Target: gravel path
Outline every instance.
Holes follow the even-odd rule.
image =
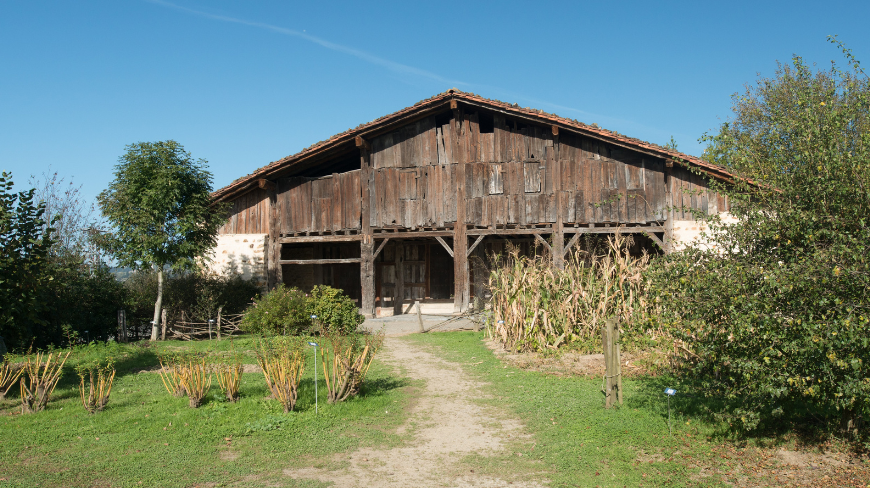
[[[509,481],[479,474],[459,465],[463,456],[475,453],[484,456],[504,454],[508,439],[526,436],[519,420],[482,406],[471,399],[482,396],[482,383],[469,377],[458,365],[443,360],[419,346],[394,337],[387,337],[380,359],[401,369],[411,378],[425,381],[425,386],[416,392],[408,425],[400,427],[399,434],[411,430],[415,438],[409,446],[385,450],[363,449],[347,454],[345,467],[338,470],[307,468],[284,471],[285,475],[295,479],[314,479],[343,487],[416,487],[501,487],[509,485]],[[408,334],[405,323],[397,318],[392,320],[380,319],[374,325],[386,324],[388,335]],[[512,481],[511,487],[537,487],[542,485]]]

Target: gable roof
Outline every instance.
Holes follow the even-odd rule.
[[[343,132],[308,147],[299,152],[268,164],[212,193],[213,200],[226,200],[258,186],[261,179],[268,179],[345,145],[355,145],[356,136],[368,140],[373,137],[390,131],[404,124],[444,109],[454,100],[470,106],[483,108],[533,123],[556,126],[561,130],[565,130],[655,157],[698,168],[717,179],[730,180],[733,175],[723,167],[677,151],[601,128],[596,125],[589,125],[539,110],[489,99],[471,93],[451,89],[405,108]]]

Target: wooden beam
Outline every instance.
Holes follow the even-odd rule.
[[[644,233],[652,240],[663,250],[665,250],[665,245],[663,241],[656,235],[652,233]]]
[[[283,283],[282,269],[280,263],[281,256],[280,227],[280,214],[279,201],[277,196],[276,185],[273,184],[271,189],[268,190],[269,208],[269,222],[266,263],[267,269],[267,288],[270,290]]]
[[[545,234],[549,234],[553,232],[552,228],[529,228],[527,229],[475,229],[467,230],[466,234],[470,236],[479,235],[522,235]]]
[[[573,228],[565,228],[563,232],[568,233],[605,234],[614,234],[618,232],[622,234],[660,232],[664,232],[665,228],[661,226],[623,227],[625,226],[615,226],[613,227]]]
[[[452,248],[445,242],[441,236],[436,235],[435,238],[444,248],[449,254],[452,258],[454,257],[454,253]]]
[[[452,237],[454,233],[451,231],[410,231],[406,232],[386,232],[374,233],[373,236],[375,239],[387,237],[393,239],[409,239],[431,237]]]
[[[543,239],[540,234],[535,234],[534,236],[536,241],[540,242],[547,250],[548,252],[552,253],[552,250],[550,244],[546,242],[547,241]]]
[[[310,264],[314,265],[333,264],[351,264],[360,263],[362,259],[360,258],[330,258],[328,259],[317,259],[281,260],[278,262],[282,265],[303,265]]]
[[[361,235],[326,235],[324,236],[311,236],[283,237],[277,240],[281,243],[318,243],[341,242],[352,242],[361,241],[363,236]]]
[[[566,255],[577,242],[582,233],[577,233],[573,234],[575,235],[570,239],[568,243],[565,247],[563,251],[564,254]]]
[[[466,256],[470,256],[471,254],[483,239],[486,236],[482,235],[479,235],[481,236],[478,236],[475,242],[469,247],[467,251]]]
[[[370,143],[367,141],[361,136],[357,135],[355,138],[355,144],[357,148],[363,149],[370,152],[371,148]]]
[[[377,258],[377,257],[386,244],[390,239],[391,238],[385,238],[374,252],[372,258],[373,259]]]
[[[553,137],[554,136],[558,136],[559,134],[559,127],[556,125],[552,125],[551,128]]]
[[[260,178],[258,181],[258,185],[260,189],[268,190],[269,191],[273,191],[277,188],[275,183],[264,178]]]
[[[458,109],[458,104],[457,100],[453,99],[451,99],[449,105],[450,109],[454,110]]]
[[[370,208],[374,174],[372,170],[370,148],[367,142],[358,135],[355,139],[360,150],[360,188],[361,236],[353,236],[360,238],[360,251],[361,313],[368,318],[375,318],[375,273],[373,248],[374,244],[370,222]]]

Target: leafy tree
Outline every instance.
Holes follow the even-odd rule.
[[[750,429],[784,415],[794,419],[837,419],[854,435],[870,414],[870,181],[870,82],[849,50],[840,45],[851,67],[844,71],[833,62],[830,69],[815,71],[796,56],[790,65],[780,65],[773,78],[761,78],[743,94],[733,96],[733,120],[722,125],[717,135],[708,138],[707,159],[729,168],[737,176],[730,185],[713,185],[730,197],[738,223],[726,226],[714,219],[708,240],[712,247],[693,247],[671,256],[658,270],[656,282],[662,305],[677,327],[676,333],[699,356],[685,366],[708,395],[728,401],[732,422]]]
[[[211,205],[211,174],[205,169],[207,162],[203,160],[194,161],[179,143],[170,140],[155,142],[130,144],[116,167],[114,181],[97,198],[103,215],[116,230],[100,235],[101,245],[112,254],[120,265],[140,269],[153,268],[157,274],[158,282],[151,341],[157,339],[163,295],[163,278],[166,267],[176,270],[196,268],[196,259],[215,245],[217,229],[224,223],[223,207]]]
[[[45,308],[44,298],[47,285],[52,278],[49,272],[49,253],[53,243],[52,237],[53,229],[47,225],[44,217],[45,209],[43,204],[34,204],[34,189],[15,194],[11,193],[13,185],[11,173],[3,172],[0,176],[0,332],[10,348],[25,348],[40,332],[40,327],[46,324],[41,314]]]

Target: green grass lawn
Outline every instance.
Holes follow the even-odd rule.
[[[335,462],[332,455],[365,446],[390,447],[404,440],[394,434],[395,428],[405,422],[403,406],[408,399],[402,390],[411,383],[375,360],[370,371],[362,396],[338,405],[327,405],[324,388],[319,389],[319,414],[315,416],[313,362],[308,360],[295,411],[286,415],[277,401],[265,398],[269,395],[262,373],[244,373],[239,403],[226,402],[215,383],[202,408],[188,408],[188,399],[169,396],[157,373],[139,371],[157,367],[157,354],[169,350],[230,351],[230,340],[191,343],[167,342],[152,348],[114,344],[107,347],[86,347],[72,353],[63,377],[45,411],[21,416],[17,386],[0,405],[0,480],[0,486],[45,487],[126,486],[215,486],[260,485],[282,478],[281,469],[299,466],[325,466]],[[109,352],[115,357],[118,373],[107,410],[90,415],[81,407],[74,364]],[[233,340],[235,350],[246,353],[245,363],[254,363],[252,339]],[[321,486],[316,481],[302,486]]]
[[[773,455],[776,447],[795,447],[788,439],[732,439],[726,426],[706,419],[701,398],[690,396],[674,378],[662,377],[624,380],[624,405],[605,410],[601,379],[549,375],[518,369],[503,363],[483,344],[483,333],[457,332],[407,336],[407,340],[439,350],[442,358],[462,364],[466,371],[489,384],[487,390],[493,398],[480,401],[504,408],[521,419],[533,435],[533,443],[520,452],[512,452],[505,455],[538,460],[539,478],[551,480],[550,486],[784,486],[797,478],[778,477],[784,470]],[[863,466],[844,473],[818,473],[819,483],[812,486],[866,486],[859,480],[870,475],[870,465],[865,461]],[[490,467],[496,473],[506,465],[505,460],[476,456],[465,461],[483,471]],[[671,400],[673,434],[669,433],[666,387],[675,387],[679,392]],[[527,469],[523,463],[516,462],[517,469]]]

